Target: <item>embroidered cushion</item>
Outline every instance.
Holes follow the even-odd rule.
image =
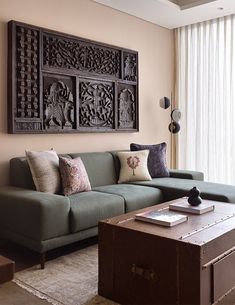
[[[80,157],[73,159],[61,157],[59,159],[59,165],[62,182],[63,190],[64,195],[69,196],[69,195],[77,193],[91,190],[91,187],[89,179],[84,165]]]
[[[44,151],[30,151],[26,150],[26,158],[29,165],[33,180],[37,191],[42,192],[55,193],[59,193],[61,189],[61,183],[59,171],[59,159],[56,152],[54,150]]]
[[[151,177],[148,170],[147,166],[147,162],[149,151],[147,150],[141,150],[143,151],[129,152],[118,152],[117,155],[120,161],[120,163],[121,167],[120,172],[118,183],[120,183],[132,181],[147,180],[151,180]]]
[[[148,169],[150,174],[152,178],[163,177],[165,177],[169,176],[169,169],[167,168],[166,159],[166,151],[167,145],[164,141],[163,143],[152,145],[144,145],[132,143],[130,146],[131,151],[137,151],[147,149],[149,150],[148,165]]]

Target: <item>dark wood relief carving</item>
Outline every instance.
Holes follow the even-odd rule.
[[[59,79],[54,77],[46,76],[44,78],[44,94],[43,103],[44,125],[45,129],[50,130],[67,130],[76,129],[75,121],[76,103],[75,95],[75,91],[72,78],[65,78],[60,77]]]
[[[81,127],[106,127],[112,129],[114,128],[114,89],[112,83],[104,82],[101,83],[88,80],[81,80],[79,84],[79,107],[80,105],[79,113],[79,119]]]
[[[17,75],[17,86],[16,90],[17,94],[17,112],[16,116],[22,118],[39,118],[39,101],[38,74],[39,58],[38,54],[39,48],[39,32],[35,30],[24,28],[26,27],[16,27],[16,53]]]
[[[137,79],[137,55],[135,54],[128,53],[124,53],[124,79],[130,81],[136,81]]]
[[[37,133],[102,132],[138,131],[138,52],[120,48],[49,30],[17,22],[10,21],[8,31],[8,126],[9,133]]]
[[[116,77],[120,77],[120,51],[114,49],[108,48],[101,48],[97,46],[88,44],[77,40],[71,40],[58,38],[51,35],[43,35],[43,46],[44,52],[43,63],[45,66],[61,68],[68,69],[75,69],[79,71],[85,71],[115,76]]]
[[[136,127],[136,110],[137,112],[136,105],[136,87],[133,85],[119,84],[118,91],[118,127],[121,129],[135,129]]]
[[[40,131],[41,129],[41,123],[39,122],[25,122],[21,120],[16,120],[16,122],[15,127],[17,131],[21,130],[23,131],[27,131],[29,132],[34,130],[36,131]]]

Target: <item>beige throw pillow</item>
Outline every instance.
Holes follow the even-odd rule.
[[[140,150],[142,151],[128,152],[118,152],[117,154],[120,161],[121,165],[120,173],[118,183],[133,181],[148,180],[152,180],[148,170],[147,163],[148,158],[149,150]]]
[[[43,192],[54,193],[59,193],[61,189],[60,175],[59,170],[59,158],[54,150],[47,151],[26,151],[26,156],[31,172],[34,183],[37,191]]]

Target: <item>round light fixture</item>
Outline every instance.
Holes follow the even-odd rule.
[[[171,103],[169,98],[165,97],[163,97],[159,102],[161,108],[166,109],[170,107]]]
[[[179,122],[181,118],[181,111],[178,109],[174,109],[173,111],[172,109],[171,116],[172,120],[176,122]]]
[[[174,134],[178,133],[180,130],[180,124],[174,121],[170,123],[168,127],[169,131]]]

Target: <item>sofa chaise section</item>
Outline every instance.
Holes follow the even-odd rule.
[[[139,181],[134,183],[137,185],[141,185],[145,186],[154,187],[163,191],[164,200],[166,201],[171,200],[185,196],[188,196],[190,190],[195,186],[201,191],[201,196],[203,199],[220,201],[222,202],[235,203],[235,186],[222,184],[203,181],[197,180],[187,179],[171,178],[165,177],[163,178],[157,178],[150,181]]]
[[[186,170],[170,169],[169,171],[170,177],[174,178],[187,179],[193,180],[204,181],[204,175],[203,173],[198,171]]]

